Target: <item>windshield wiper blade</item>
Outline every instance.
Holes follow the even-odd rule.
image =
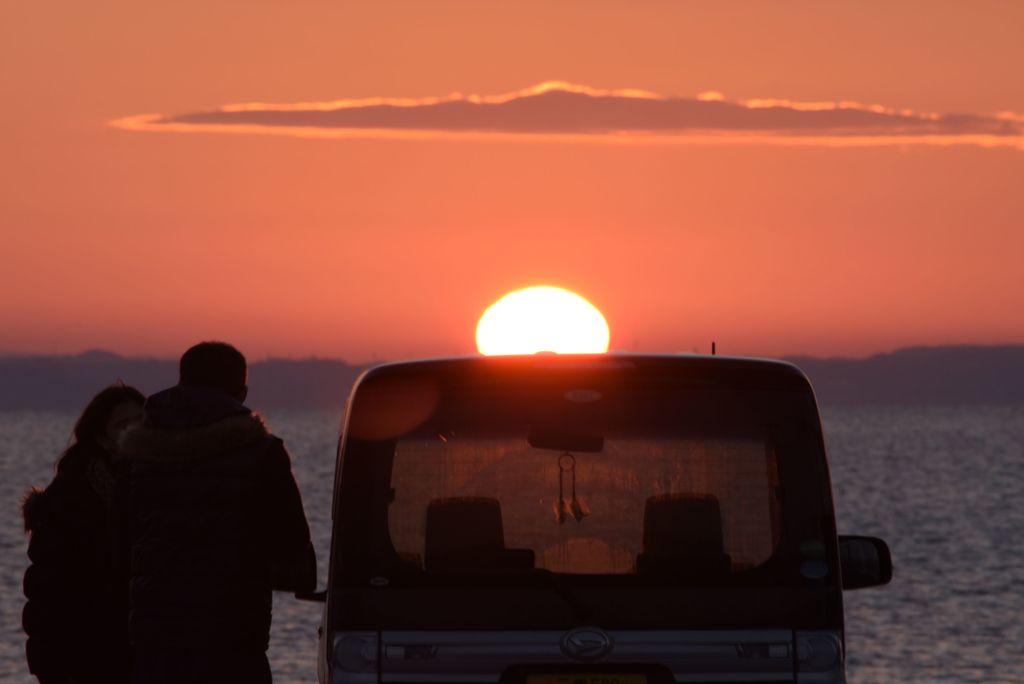
[[[564,580],[560,574],[546,568],[533,568],[530,576],[542,578],[547,586],[565,602],[573,612],[575,617],[580,624],[586,624],[591,622],[593,618],[593,610],[579,599]]]

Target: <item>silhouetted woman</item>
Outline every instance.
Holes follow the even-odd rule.
[[[44,684],[55,682],[127,682],[130,678],[130,653],[127,634],[128,607],[127,560],[119,550],[117,517],[114,510],[115,475],[118,470],[117,441],[122,430],[141,418],[144,397],[137,389],[118,383],[103,390],[89,403],[75,425],[72,442],[57,462],[55,479],[42,491],[34,489],[27,494],[23,506],[25,529],[31,535],[28,552],[31,564],[25,574],[24,589],[28,600],[23,613],[23,626],[29,638],[26,647],[29,670]]]

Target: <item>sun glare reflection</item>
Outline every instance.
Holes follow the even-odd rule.
[[[540,352],[571,353],[605,353],[608,349],[610,336],[608,324],[599,310],[580,295],[561,288],[546,286],[535,286],[512,292],[504,296],[488,308],[479,320],[476,331],[477,348],[482,355],[500,355],[534,354]]]

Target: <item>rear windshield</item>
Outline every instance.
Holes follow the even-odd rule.
[[[443,382],[430,378],[392,380],[359,387],[343,444],[336,526],[335,570],[357,584],[371,580],[410,583],[444,577],[503,577],[544,572],[583,579],[596,577],[703,585],[719,583],[779,581],[779,572],[792,572],[800,562],[781,558],[797,548],[817,548],[815,560],[823,560],[831,502],[817,415],[809,390],[798,388],[694,386],[657,376],[637,377],[620,373],[554,375],[523,382]]]

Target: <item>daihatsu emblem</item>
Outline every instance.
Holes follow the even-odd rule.
[[[611,637],[601,630],[594,628],[580,628],[568,632],[563,638],[561,644],[562,651],[570,657],[577,660],[588,661],[596,660],[608,654],[613,649],[613,643]]]

